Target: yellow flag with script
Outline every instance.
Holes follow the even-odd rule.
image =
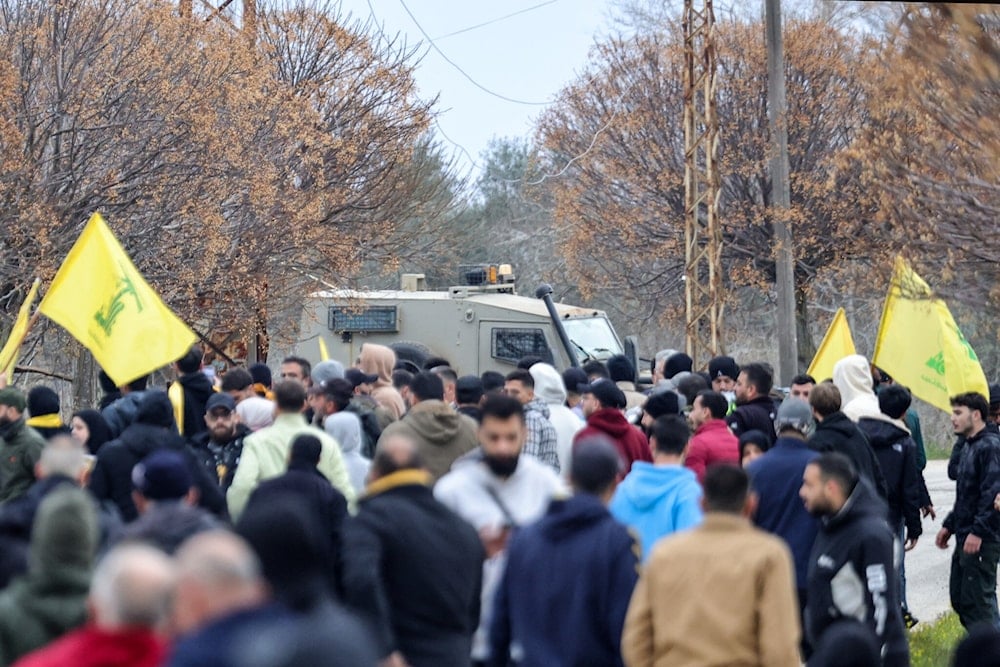
[[[833,369],[835,364],[843,358],[856,354],[856,350],[844,309],[840,308],[836,313],[808,369],[808,374],[820,382],[833,377]]]
[[[41,280],[36,278],[19,310],[7,341],[0,351],[0,374],[5,374],[9,380],[18,360],[21,345],[28,331],[30,318],[30,310],[35,301]]]
[[[975,392],[989,398],[988,384],[977,355],[962,333],[944,301],[934,296],[929,286],[901,257],[897,257],[893,277],[884,307],[872,363],[888,372],[898,382],[908,387],[915,396],[947,412],[951,412],[950,397],[961,393]]]
[[[68,254],[39,306],[40,312],[63,327],[90,351],[111,379],[120,386],[177,360],[187,352],[197,339],[193,331],[168,308],[139,272],[101,216],[95,212]]]

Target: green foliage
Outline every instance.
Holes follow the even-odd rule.
[[[909,634],[912,667],[945,667],[950,664],[954,649],[964,636],[965,632],[959,622],[958,618],[952,611],[936,620],[931,624]]]

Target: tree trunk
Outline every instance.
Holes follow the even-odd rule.
[[[798,359],[798,366],[803,373],[808,367],[816,353],[816,345],[810,331],[810,322],[807,297],[805,290],[799,289],[796,293],[796,316]]]

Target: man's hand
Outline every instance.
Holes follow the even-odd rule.
[[[998,511],[1000,511],[1000,494],[999,492],[994,501],[994,508]]]
[[[982,542],[981,538],[973,534],[969,534],[966,538],[963,547],[964,553],[971,555],[978,554],[981,548]]]
[[[905,551],[911,551],[916,546],[918,542],[918,538],[914,537],[914,538],[907,539],[904,547]]]
[[[935,509],[933,505],[928,505],[920,509],[923,518],[927,518],[925,517],[930,516],[932,520],[936,520],[936,514]],[[997,502],[1000,502],[1000,494],[998,494]],[[1000,511],[1000,507],[998,507],[998,511]]]
[[[383,660],[380,663],[379,667],[409,667],[409,664],[403,656],[398,651],[391,654]]]
[[[480,538],[486,552],[487,558],[492,558],[505,550],[511,532],[509,527],[500,527],[493,526],[482,528],[479,532]]]
[[[951,536],[951,532],[946,528],[942,528],[938,533],[935,542],[939,549],[947,549],[949,540]]]

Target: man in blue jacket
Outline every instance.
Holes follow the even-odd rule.
[[[508,564],[496,597],[490,636],[492,666],[506,667],[512,659],[521,667],[555,667],[584,664],[622,666],[620,647],[625,617],[638,575],[638,546],[625,527],[612,518],[605,506],[614,492],[621,465],[617,449],[605,437],[583,439],[575,448],[569,477],[576,494],[571,499],[554,501],[543,519],[515,534],[508,548]]]
[[[613,516],[638,534],[644,563],[657,542],[668,535],[700,525],[702,521],[701,497],[702,490],[693,471],[683,465],[690,434],[686,421],[678,415],[667,415],[657,418],[651,428],[651,446],[654,458],[653,463],[635,461],[632,470],[618,487],[608,508]]]

